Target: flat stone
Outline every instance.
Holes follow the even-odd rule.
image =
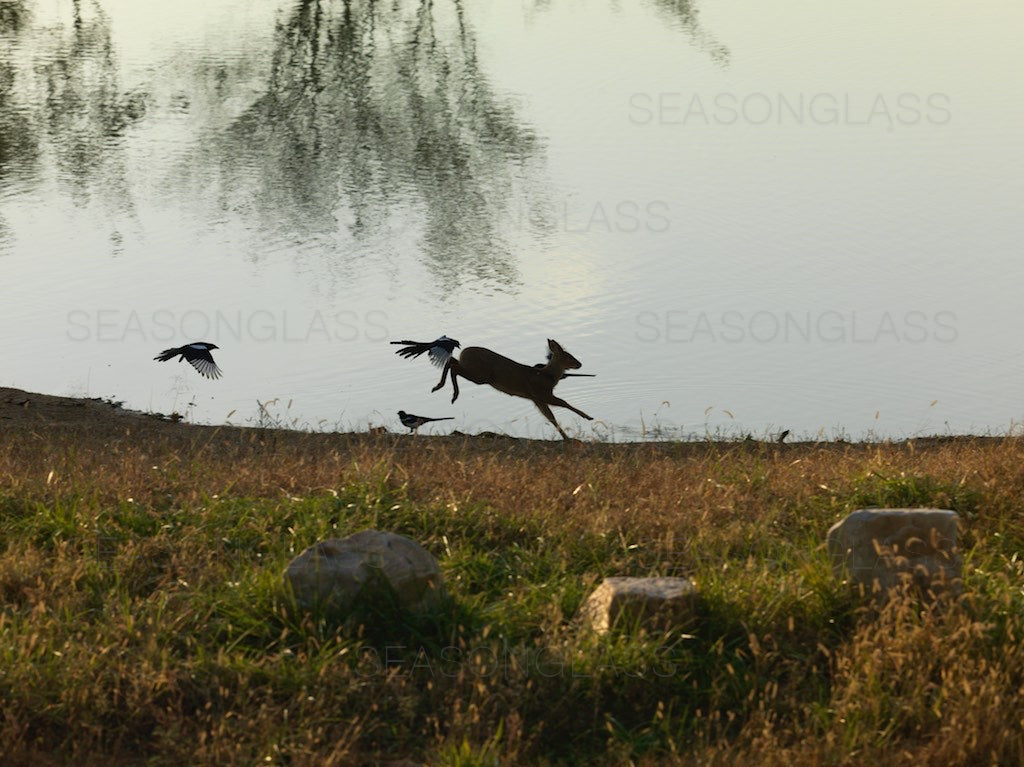
[[[394,598],[400,608],[419,612],[437,604],[444,595],[443,579],[437,560],[415,540],[394,533],[374,530],[365,530],[341,539],[327,539],[309,547],[291,561],[284,573],[285,582],[291,589],[297,606],[304,609],[323,609],[343,612],[351,608],[358,598]]]
[[[915,587],[923,594],[949,590],[958,594],[962,589],[962,562],[957,546],[957,525],[959,518],[955,511],[934,509],[862,509],[852,513],[829,529],[827,538],[830,557],[836,577],[849,579],[852,584],[863,587],[867,593],[886,595],[895,588]]]
[[[683,624],[693,618],[699,595],[696,585],[690,579],[679,577],[630,577],[619,576],[606,578],[588,598],[580,609],[580,617],[584,624],[602,634],[614,628],[628,631],[637,628],[652,630],[663,630]]]

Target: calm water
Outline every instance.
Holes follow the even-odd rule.
[[[564,381],[558,394],[595,417],[591,424],[556,409],[568,431],[620,440],[717,432],[865,437],[1008,430],[1024,416],[1024,346],[1021,342],[1024,221],[1024,90],[1020,3],[943,7],[924,1],[768,5],[751,1],[389,3],[99,0],[89,2],[0,0],[0,384],[49,393],[111,397],[137,409],[186,412],[196,422],[254,424],[262,418],[315,429],[399,428],[395,410],[455,418],[455,429],[557,437],[529,402],[467,384],[455,406],[431,388],[440,376],[428,363],[399,360],[387,340],[447,335],[529,362],[542,361],[547,337],[559,339],[597,378]],[[200,339],[217,343],[224,379],[208,382],[184,364],[151,361],[162,348]]]

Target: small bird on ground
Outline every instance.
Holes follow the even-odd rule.
[[[190,363],[201,375],[213,379],[219,378],[223,373],[216,364],[209,350],[220,348],[210,342],[195,342],[179,347],[165,350],[155,357],[154,360],[167,361],[179,355],[179,362],[183,359]]]
[[[411,359],[427,352],[432,364],[442,368],[452,355],[455,349],[462,347],[458,341],[443,335],[432,342],[418,342],[407,340],[389,342],[395,345],[404,345],[402,349],[396,350],[396,354]]]
[[[410,433],[414,433],[421,426],[429,422],[445,420],[453,420],[454,417],[448,417],[434,418],[421,416],[407,413],[402,409],[397,413],[402,424],[410,429]]]

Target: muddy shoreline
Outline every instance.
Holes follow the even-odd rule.
[[[81,434],[84,439],[115,439],[119,441],[155,438],[177,442],[222,440],[233,443],[240,441],[322,441],[337,448],[339,441],[358,443],[381,440],[406,446],[459,442],[483,446],[561,449],[566,445],[560,440],[536,440],[491,433],[467,435],[457,431],[447,435],[410,435],[405,429],[390,431],[380,427],[370,432],[313,432],[249,426],[193,424],[181,420],[179,416],[125,409],[119,402],[97,398],[81,398],[52,395],[0,387],[0,439],[34,438],[43,439],[58,432],[65,436],[70,432]],[[991,444],[1018,437],[963,435],[943,435],[877,442],[818,441],[780,444],[755,440],[668,442],[661,441],[613,443],[575,442],[570,444],[598,451],[630,452],[648,450],[682,452],[759,447],[776,450],[795,451],[830,447],[871,449],[879,444],[904,445],[911,449],[958,444]]]

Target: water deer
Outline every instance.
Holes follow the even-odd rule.
[[[459,347],[458,342],[443,336],[438,341],[431,343],[404,341],[392,343],[405,345],[395,353],[411,358],[427,351],[435,364],[443,364],[442,379],[431,391],[438,391],[443,387],[450,373],[453,391],[452,403],[459,397],[458,376],[478,384],[487,384],[506,394],[531,400],[565,440],[570,439],[554,417],[550,406],[565,407],[588,421],[593,418],[553,394],[554,387],[562,378],[573,375],[565,371],[581,368],[581,363],[552,339],[548,339],[549,354],[546,364],[534,366],[524,365],[484,347],[466,347],[457,358],[453,354],[454,348]]]

